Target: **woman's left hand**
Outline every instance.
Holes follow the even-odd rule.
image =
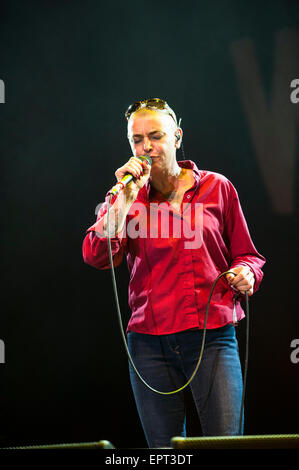
[[[247,266],[239,266],[229,269],[237,274],[235,276],[232,274],[226,274],[226,278],[230,285],[231,286],[236,289],[243,294],[244,294],[246,290],[249,296],[253,294],[254,285],[255,279],[254,275],[251,269]]]

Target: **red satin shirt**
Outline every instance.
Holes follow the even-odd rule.
[[[111,243],[114,265],[119,265],[125,253],[130,274],[129,289],[129,303],[132,314],[126,330],[149,334],[169,334],[193,328],[203,328],[206,307],[212,284],[220,273],[237,266],[249,266],[255,275],[254,293],[258,288],[263,276],[261,269],[265,262],[265,258],[257,252],[249,233],[236,190],[230,181],[221,174],[205,170],[199,170],[193,161],[178,161],[180,167],[192,169],[195,181],[193,186],[184,193],[180,214],[167,201],[153,200],[149,180],[140,191],[127,216],[125,226],[121,234],[111,237]],[[223,275],[216,285],[211,301],[207,324],[208,329],[220,327],[244,318],[244,311],[238,298],[234,309],[234,291],[228,284]],[[83,257],[85,262],[98,269],[106,269],[110,268],[107,238],[101,236],[101,225],[103,217],[107,210],[108,195],[94,225],[89,228],[83,242]],[[184,220],[183,206],[187,215]],[[183,224],[187,218],[184,230]]]

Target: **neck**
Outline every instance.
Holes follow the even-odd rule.
[[[163,195],[168,195],[174,191],[176,191],[183,180],[185,175],[184,169],[179,166],[176,159],[171,166],[160,170],[158,174],[151,175],[151,184],[155,190],[159,192]]]

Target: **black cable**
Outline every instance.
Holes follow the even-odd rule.
[[[181,138],[181,142],[180,147],[183,159],[184,160],[186,160],[185,154],[184,147],[182,139]],[[179,127],[180,129],[181,125],[182,118],[179,119],[178,127]]]
[[[112,197],[111,193],[109,200],[107,210],[107,234],[109,258],[111,269],[112,281],[116,304],[118,318],[121,334],[128,358],[135,372],[144,385],[152,391],[162,395],[169,395],[177,393],[181,391],[187,387],[193,379],[196,374],[202,359],[205,343],[207,321],[211,298],[215,287],[219,279],[226,274],[230,273],[236,276],[236,273],[232,271],[226,271],[220,274],[215,280],[212,286],[207,303],[204,321],[202,343],[198,361],[192,374],[186,383],[178,389],[166,392],[160,391],[150,386],[142,377],[138,371],[134,363],[128,348],[125,333],[124,331],[119,303],[117,288],[112,255],[110,233],[110,222],[109,217]],[[241,434],[243,421],[243,414],[245,395],[245,389],[247,376],[248,356],[249,330],[249,310],[248,293],[245,291],[247,327],[246,342],[246,351],[245,360],[244,377],[239,424],[239,434]]]
[[[237,434],[241,435],[242,431],[243,419],[243,415],[245,399],[246,384],[247,378],[248,367],[249,345],[249,300],[247,291],[245,291],[245,301],[246,323],[246,331],[245,352],[244,370],[243,383],[243,389],[242,393],[241,406],[239,422],[239,433]]]

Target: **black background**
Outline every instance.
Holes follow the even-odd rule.
[[[182,119],[185,154],[201,168],[224,173],[237,188],[255,246],[266,257],[265,276],[261,288],[250,301],[250,350],[246,405],[245,434],[298,433],[298,365],[290,361],[290,342],[299,336],[297,292],[298,184],[295,189],[293,210],[282,214],[275,211],[259,167],[239,91],[231,50],[231,45],[246,37],[253,41],[267,100],[270,106],[275,52],[275,34],[286,28],[296,31],[299,27],[299,6],[297,1],[217,1],[171,2],[144,2],[61,1],[2,1],[0,8],[0,78],[5,82],[5,103],[0,105],[0,126],[2,229],[2,281],[0,337],[5,342],[5,364],[0,364],[0,443],[10,445],[109,440],[118,448],[145,447],[145,442],[129,383],[126,357],[117,322],[110,272],[96,270],[84,264],[81,251],[85,230],[95,221],[95,209],[115,180],[114,171],[130,157],[123,112],[131,102],[147,97],[165,98]],[[130,314],[127,304],[128,271],[125,262],[116,271],[123,318],[126,324]],[[200,427],[190,400],[188,428],[190,435],[200,435]],[[246,321],[237,328],[243,362]],[[298,158],[298,132],[295,151]]]

